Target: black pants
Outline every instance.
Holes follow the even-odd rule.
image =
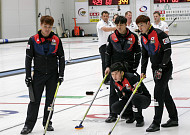
[[[39,108],[43,91],[44,91],[44,87],[46,87],[46,92],[45,94],[46,98],[44,111],[43,122],[43,126],[45,126],[49,113],[48,108],[52,102],[54,97],[55,91],[57,86],[57,82],[58,74],[57,72],[50,74],[44,75],[46,74],[36,73],[34,71],[33,82],[33,89],[35,98],[35,102],[30,102],[28,106],[27,117],[25,123],[29,128],[33,129],[34,126],[37,120]],[[50,120],[50,124],[52,123]]]
[[[162,117],[164,105],[164,103],[169,114],[169,118],[173,120],[178,120],[178,115],[176,107],[171,95],[170,94],[169,88],[168,85],[169,79],[172,73],[172,69],[173,69],[172,63],[171,62],[167,68],[168,69],[163,70],[161,79],[160,80],[156,80],[154,79],[155,84],[154,91],[154,95],[155,109],[155,113],[153,123],[160,125]],[[155,71],[156,70],[153,70],[153,76]]]
[[[119,101],[119,98],[115,90],[114,81],[112,77],[110,79],[110,89],[109,102],[109,106],[110,114],[108,115],[112,116],[117,117],[117,113],[113,112],[112,107],[113,104]]]
[[[139,94],[135,94],[132,99],[130,103],[127,107],[124,113],[123,112],[123,116],[128,117],[132,117],[134,116],[136,121],[142,122],[144,119],[142,115],[142,109],[146,109],[150,104],[151,102],[151,98],[144,95]],[[119,101],[118,101],[113,104],[112,105],[111,107],[113,112],[117,114],[120,114],[126,104],[128,100],[129,99],[123,99]]]
[[[102,45],[99,49],[100,55],[101,55],[102,67],[102,71],[103,79],[105,75],[106,63],[105,56],[106,48],[106,44]],[[110,79],[110,72],[105,81],[105,83],[109,81]]]

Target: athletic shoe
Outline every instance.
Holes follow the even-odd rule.
[[[137,120],[136,127],[143,127],[144,125],[144,121],[138,122]]]
[[[161,127],[173,127],[178,126],[178,121],[176,121],[169,119],[166,123],[162,124],[161,123]]]
[[[31,130],[28,126],[24,126],[24,127],[21,132],[20,134],[27,134],[31,133],[32,129]]]
[[[133,123],[135,120],[135,118],[133,117],[129,117],[126,121],[126,123]]]
[[[157,125],[153,123],[149,126],[150,127],[146,129],[146,132],[152,132],[159,131],[160,130],[160,126]]]
[[[105,121],[107,123],[111,123],[116,121],[117,119],[117,118],[113,116],[109,116]]]
[[[54,129],[50,123],[47,128],[47,131],[54,131]],[[45,130],[45,125],[44,128]]]

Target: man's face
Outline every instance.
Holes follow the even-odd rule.
[[[155,22],[159,22],[160,20],[160,16],[156,13],[157,14],[153,14],[154,18],[154,20]]]
[[[100,17],[102,18],[104,22],[108,22],[109,16],[109,14],[103,13],[104,14]]]
[[[125,34],[126,32],[126,26],[128,25],[124,24],[118,23],[120,24],[116,24],[116,28],[119,32],[121,34]]]
[[[139,30],[140,30],[141,33],[147,33],[149,29],[150,25],[150,24],[149,20],[147,23],[143,22],[142,22],[137,25]]]
[[[114,81],[117,82],[122,80],[122,76],[123,72],[119,71],[114,71],[110,73],[112,74],[111,75]]]
[[[54,26],[47,24],[43,23],[42,25],[41,23],[41,30],[42,34],[44,37],[48,37],[52,30],[52,27]]]
[[[128,20],[126,21],[131,21],[132,19],[132,13],[129,13],[124,17]]]

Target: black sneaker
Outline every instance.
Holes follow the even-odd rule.
[[[157,125],[153,123],[146,129],[146,132],[152,132],[159,131],[160,130],[160,126]]]
[[[111,123],[116,121],[117,119],[117,118],[113,116],[109,116],[105,121],[107,123]]]
[[[143,127],[144,125],[144,121],[138,122],[137,120],[136,127]]]
[[[54,131],[54,129],[50,123],[47,128],[47,131]],[[44,128],[45,128],[45,127],[44,126]]]
[[[127,120],[129,118],[127,116],[123,116],[122,114],[121,119],[123,119]]]
[[[126,121],[126,123],[133,123],[135,120],[135,118],[133,117],[129,117]]]
[[[103,84],[107,85],[110,85],[110,81],[108,81]]]
[[[24,127],[21,132],[20,134],[27,134],[31,133],[32,129],[28,128],[28,126],[24,126]]]
[[[162,124],[161,123],[161,127],[173,127],[178,126],[178,121],[176,121],[169,119],[166,123]]]

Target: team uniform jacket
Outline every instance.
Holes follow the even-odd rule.
[[[139,62],[141,55],[141,51],[140,46],[138,43],[138,39],[137,35],[133,33],[129,30],[127,28],[127,34],[123,36],[116,30],[115,31],[115,32],[108,37],[108,44],[106,50],[106,67],[110,67],[111,65],[112,64],[116,62],[127,62],[130,66],[132,69],[136,70],[139,64]]]
[[[115,82],[115,88],[119,97],[119,98],[124,99],[129,99],[129,97],[130,97],[132,93],[132,89],[136,87],[136,86],[140,80],[139,76],[137,76],[132,73],[125,73],[121,82]],[[149,92],[143,83],[142,82],[136,93],[137,94],[145,95],[146,96],[150,98],[151,96]],[[124,91],[125,95],[124,97],[122,93],[123,93]]]
[[[154,70],[158,69],[161,65],[167,67],[167,65],[171,64],[171,42],[167,34],[159,29],[157,29],[152,26],[150,26],[149,30],[148,35],[144,34],[143,33],[141,37],[142,49],[142,58],[141,65],[142,63],[141,69],[141,73],[146,73],[146,70],[148,62],[149,57],[152,64],[152,69]]]
[[[51,73],[56,72],[58,71],[58,67],[59,65],[59,76],[64,76],[65,62],[64,52],[63,48],[62,43],[58,36],[56,36],[52,31],[48,37],[43,37],[43,36],[40,29],[37,34],[33,36],[29,39],[26,51],[26,66],[25,64],[26,70],[26,77],[30,77],[31,75],[31,67],[32,59],[34,59],[34,72],[36,71],[43,74],[47,74]],[[58,60],[59,60],[59,64],[58,65]]]

